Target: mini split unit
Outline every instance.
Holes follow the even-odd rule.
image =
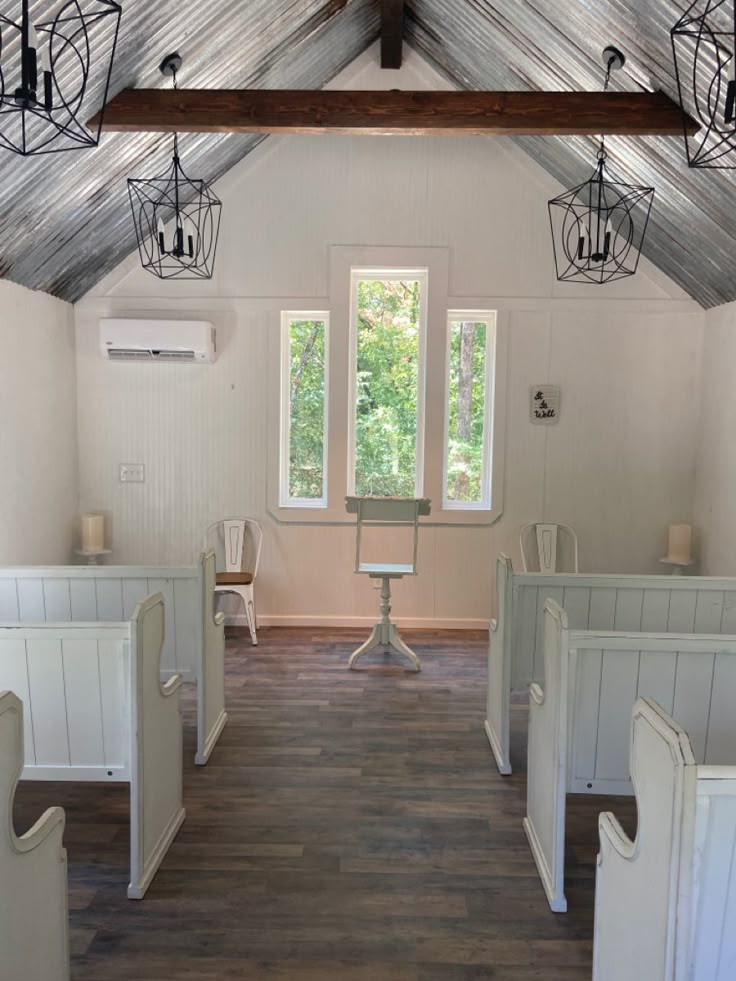
[[[110,361],[137,363],[145,362],[205,364],[213,363],[216,358],[215,329],[211,323],[204,321],[191,321],[132,319],[100,319],[100,349],[103,356]]]

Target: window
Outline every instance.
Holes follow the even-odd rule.
[[[328,314],[323,312],[282,312],[281,415],[281,449],[280,502],[282,507],[326,507],[327,455],[327,399],[326,395]]]
[[[353,269],[351,275],[351,332],[350,399],[349,493],[378,496],[420,496],[423,484],[424,406],[424,361],[425,357],[427,269]]]
[[[446,509],[491,509],[492,418],[495,347],[495,314],[491,312],[451,311],[448,316],[446,430],[443,505]]]
[[[487,526],[498,520],[503,510],[505,425],[509,310],[496,311],[493,299],[450,297],[450,250],[440,247],[330,246],[327,292],[318,298],[268,303],[267,414],[267,491],[269,511],[277,522],[334,525],[355,524],[345,507],[345,495],[429,497],[432,512],[423,524],[439,526]]]

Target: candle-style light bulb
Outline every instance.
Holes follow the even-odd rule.
[[[157,224],[157,233],[159,249],[162,254],[166,254],[165,241],[165,227],[163,221],[159,216]]]
[[[198,240],[197,228],[194,222],[190,216],[186,216],[184,223],[184,234],[186,241],[186,251],[189,257],[190,258],[194,258],[196,251],[195,244]]]
[[[610,255],[613,230],[610,216],[606,222],[604,240],[603,259],[604,263],[608,259]]]
[[[53,76],[51,71],[50,58],[50,40],[48,45],[41,46],[39,60],[43,77],[44,99],[44,105],[47,111],[51,111],[53,107]]]
[[[587,225],[584,221],[580,221],[579,224],[580,229],[578,243],[578,253],[577,257],[579,261],[585,260],[589,254],[589,245],[590,237]]]

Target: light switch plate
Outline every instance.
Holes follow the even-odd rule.
[[[120,482],[144,482],[145,478],[145,468],[143,464],[120,464],[119,471],[119,478]]]

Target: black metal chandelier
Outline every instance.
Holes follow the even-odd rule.
[[[736,167],[736,111],[736,0],[695,0],[673,28],[671,35],[679,98],[683,113],[691,113],[700,124],[699,132],[692,134],[684,132],[689,166],[694,168],[727,169]]]
[[[221,203],[204,180],[190,179],[182,168],[179,155],[178,137],[175,133],[172,165],[165,175],[149,179],[128,179],[128,187],[142,265],[161,279],[208,279],[212,277],[219,231]],[[160,67],[161,72],[172,77],[174,88],[182,60],[177,53],[166,57]]]
[[[54,15],[33,25],[29,12],[29,0],[22,0],[19,23],[0,13],[0,146],[25,156],[91,147],[99,143],[103,114],[95,131],[88,129],[86,122],[97,106],[106,102],[122,7],[113,0],[63,0]]]
[[[654,195],[654,188],[628,184],[612,179],[608,171],[605,141],[602,137],[598,152],[596,169],[589,180],[565,192],[548,202],[557,276],[560,281],[596,284],[600,285],[630,276],[636,272]],[[624,66],[625,58],[617,49],[610,47],[603,52],[606,71],[605,89],[607,90],[611,72]]]

